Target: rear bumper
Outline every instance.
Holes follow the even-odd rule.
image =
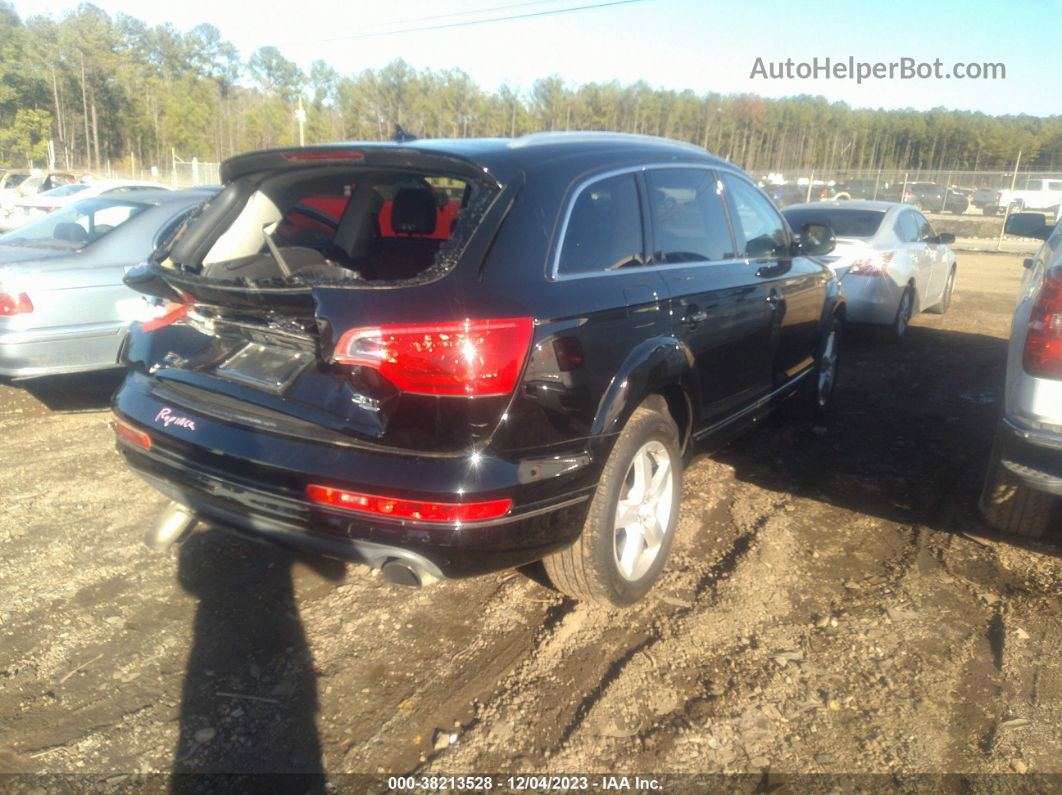
[[[1010,418],[1005,418],[1001,425],[1001,465],[1030,488],[1047,493],[1062,496],[1062,435],[1030,428]]]
[[[27,330],[0,328],[0,375],[11,377],[26,377],[78,372],[117,366],[120,347],[128,327],[124,324],[109,323]]]
[[[846,301],[846,317],[850,322],[883,325],[892,324],[895,320],[903,289],[887,276],[854,274],[846,273],[842,280]]]
[[[392,558],[417,563],[437,577],[466,577],[530,563],[572,543],[580,534],[599,473],[590,455],[543,459],[512,461],[481,455],[471,470],[468,458],[407,456],[277,436],[255,428],[234,426],[159,400],[146,377],[134,373],[115,396],[115,415],[147,431],[153,442],[149,451],[120,438],[118,445],[129,466],[163,494],[189,508],[202,521],[255,538],[378,566]],[[512,497],[513,511],[499,520],[465,523],[436,523],[390,519],[316,505],[305,498],[305,485],[314,482],[376,494],[453,502]],[[192,420],[196,427],[162,427],[154,418],[167,406]]]

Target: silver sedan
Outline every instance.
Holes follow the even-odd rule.
[[[922,213],[910,205],[876,201],[834,201],[791,205],[782,211],[796,233],[808,223],[829,224],[837,238],[837,245],[830,255],[822,258],[837,274],[843,284],[847,300],[847,316],[850,321],[878,326],[891,339],[902,341],[913,314],[924,311],[944,313],[949,307],[956,276],[955,254],[948,246],[955,240],[953,235],[936,233]]]
[[[127,268],[145,259],[192,212],[213,195],[213,191],[193,190],[176,192],[162,191],[97,197],[79,201],[0,237],[0,376],[28,377],[116,367],[121,346],[132,321],[148,319],[154,310],[141,295],[126,287],[122,280]]]

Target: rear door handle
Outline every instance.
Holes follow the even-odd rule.
[[[784,300],[783,296],[775,292],[773,292],[764,299],[769,305],[776,306],[782,304]]]

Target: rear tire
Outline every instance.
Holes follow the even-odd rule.
[[[981,512],[988,523],[998,530],[1034,539],[1042,538],[1047,532],[1057,501],[1053,495],[1030,488],[1019,480],[1002,465],[998,434],[990,456],[988,469],[979,503]]]
[[[913,287],[908,285],[901,296],[893,323],[881,329],[881,335],[886,340],[897,344],[903,342],[906,336],[907,329],[914,312],[915,295]]]
[[[548,556],[543,562],[548,576],[557,589],[575,599],[620,607],[631,605],[643,597],[659,577],[673,542],[681,500],[682,460],[678,429],[663,399],[653,396],[636,409],[620,434],[606,462],[580,536],[573,545]]]
[[[926,311],[937,314],[945,314],[948,310],[950,306],[956,275],[956,269],[953,267],[950,272],[948,278],[941,300],[937,304]]]

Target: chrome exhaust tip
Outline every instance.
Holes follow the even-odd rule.
[[[381,565],[380,570],[384,579],[391,583],[405,587],[418,588],[434,583],[438,578],[424,568],[408,561],[395,558],[390,558]]]
[[[144,544],[154,551],[160,552],[165,551],[175,544],[185,540],[195,527],[198,521],[195,515],[190,512],[186,507],[176,502],[171,502],[163,511],[155,525],[147,531],[144,537]]]

